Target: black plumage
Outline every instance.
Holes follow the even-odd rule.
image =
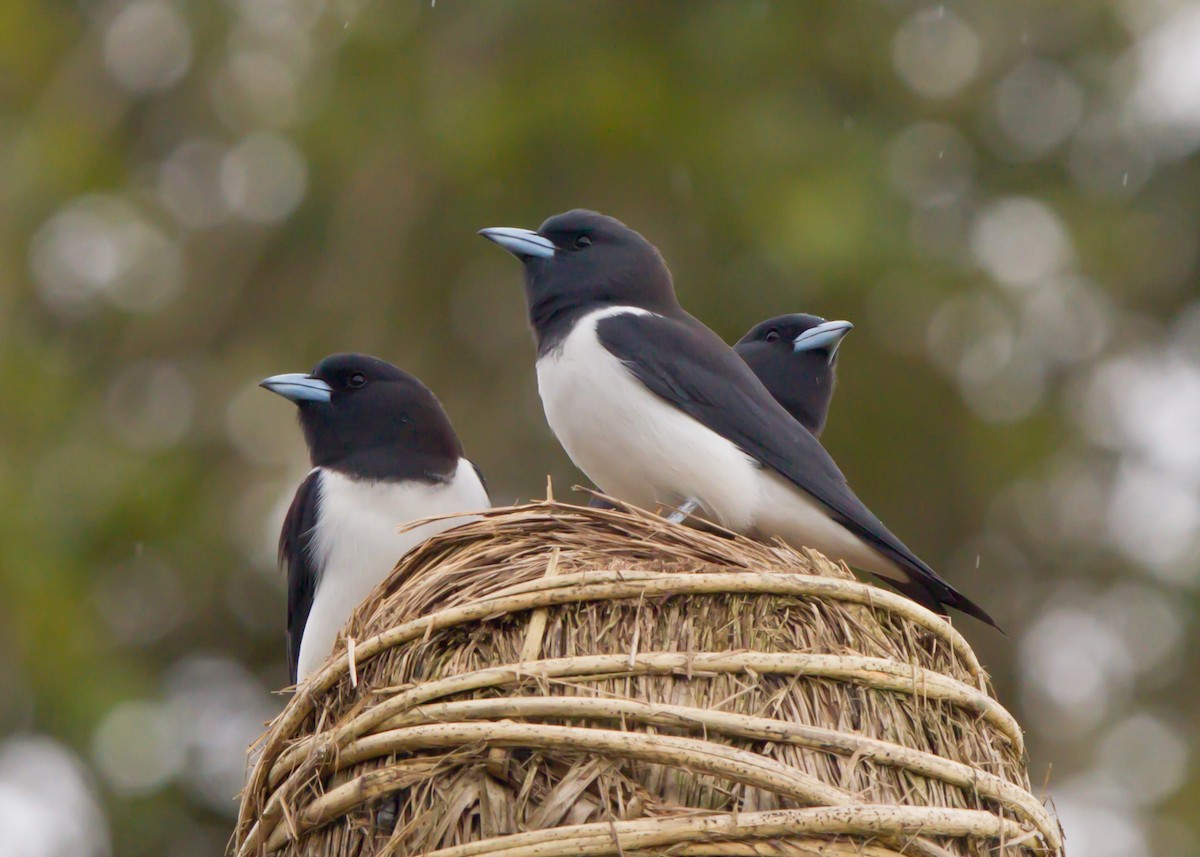
[[[311,541],[317,523],[318,483],[320,472],[314,468],[301,483],[288,509],[281,532],[278,549],[280,565],[287,570],[287,589],[288,593],[286,639],[286,653],[290,682],[296,683],[300,645],[316,591],[319,569],[314,566]]]
[[[829,321],[810,314],[790,314],[769,319],[755,326],[735,344],[734,351],[742,358],[772,395],[791,415],[815,436],[819,437],[825,426],[835,386],[839,348],[843,337],[852,329],[852,324],[844,321]]]
[[[667,503],[662,494],[673,494],[673,501],[707,508],[710,501],[678,486],[692,478],[739,507],[714,510],[718,518],[744,520],[771,515],[755,504],[754,492],[733,497],[712,486],[711,461],[688,457],[701,443],[719,449],[694,430],[640,402],[636,393],[600,355],[606,351],[644,388],[748,456],[760,469],[775,473],[801,492],[793,504],[800,517],[815,503],[835,526],[832,540],[828,523],[821,525],[821,539],[849,546],[844,533],[885,562],[871,564],[902,576],[896,588],[930,608],[953,607],[994,625],[988,614],[956,590],[914,554],[862,504],[822,445],[782,407],[736,352],[678,305],[669,270],[655,247],[621,222],[594,212],[577,210],[550,218],[535,232],[502,227],[481,232],[515,254],[524,264],[527,306],[538,349],[539,387],[551,426],[580,466],[606,493],[621,496],[611,485],[622,482]],[[589,398],[605,397],[604,405],[588,414],[576,414],[562,403],[580,403],[578,386],[592,384],[583,361],[595,362],[594,376],[606,379],[587,394]],[[606,419],[613,412],[614,426],[582,424]],[[598,353],[588,337],[594,337],[604,351]],[[657,456],[671,457],[656,470]],[[671,442],[686,435],[694,444]],[[613,437],[613,426],[625,433]],[[619,446],[616,455],[605,444]],[[641,468],[626,466],[635,459]]]
[[[418,379],[381,359],[359,354],[337,354],[322,360],[311,374],[297,373],[266,378],[261,385],[295,402],[313,468],[297,490],[284,521],[279,544],[280,561],[288,573],[287,654],[290,679],[293,683],[327,655],[335,633],[373,584],[380,582],[417,537],[395,532],[404,522],[443,512],[470,511],[488,506],[480,470],[464,458],[462,445],[439,401]],[[315,611],[320,614],[319,641],[303,646]],[[336,519],[326,532],[326,519]]]

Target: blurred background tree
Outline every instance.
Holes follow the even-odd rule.
[[[537,398],[516,265],[473,234],[484,225],[529,225],[574,206],[618,215],[663,248],[685,305],[731,341],[767,315],[803,310],[854,321],[826,442],[863,498],[909,544],[998,617],[1010,638],[961,620],[1028,734],[1035,778],[1048,777],[1073,857],[1200,855],[1196,606],[1200,564],[1200,294],[1196,287],[1200,205],[1200,4],[1192,0],[1011,0],[1007,2],[399,2],[395,0],[117,0],[73,3],[6,0],[0,8],[0,564],[0,855],[215,855],[226,844],[248,743],[282,703],[284,592],[273,554],[281,513],[308,464],[290,406],[254,386],[265,374],[306,369],[333,350],[366,350],[411,369],[439,393],[499,503],[542,495],[547,472],[562,489],[581,480],[546,428]]]

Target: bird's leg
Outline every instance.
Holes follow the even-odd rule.
[[[376,828],[379,832],[389,836],[393,833],[400,816],[400,805],[401,797],[399,791],[386,796],[378,802],[374,817]]]
[[[687,498],[680,504],[676,510],[666,516],[666,519],[674,523],[681,523],[701,506],[699,501],[693,498]]]

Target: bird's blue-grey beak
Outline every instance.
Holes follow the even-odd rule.
[[[820,349],[828,350],[830,362],[832,361],[842,340],[853,328],[853,323],[842,320],[824,322],[803,332],[793,340],[793,352]]]
[[[326,382],[303,373],[289,373],[269,377],[260,382],[260,386],[294,402],[314,402],[327,403],[331,401],[332,388]]]
[[[552,258],[555,254],[555,245],[550,240],[531,230],[511,227],[493,227],[480,230],[478,234],[496,243],[514,255],[523,260],[530,257],[537,258]]]

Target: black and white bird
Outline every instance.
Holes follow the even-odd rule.
[[[735,344],[734,350],[746,363],[776,400],[799,422],[815,436],[820,436],[826,421],[835,385],[838,350],[843,338],[854,328],[850,322],[842,320],[829,321],[811,314],[790,314],[769,319],[755,326]]]
[[[642,507],[674,506],[677,520],[696,511],[729,529],[763,538],[778,537],[882,577],[911,598],[933,609],[955,608],[994,625],[988,614],[954,589],[894,536],[852,492],[840,470],[813,435],[789,415],[730,346],[679,306],[667,266],[655,246],[617,220],[590,211],[576,210],[549,218],[537,231],[505,227],[480,230],[523,262],[528,315],[537,342],[537,382],[548,424],[575,464],[606,493]]]
[[[311,373],[280,374],[261,381],[261,386],[296,403],[313,468],[300,485],[285,518],[279,545],[280,561],[288,573],[287,655],[291,682],[302,680],[330,657],[337,634],[356,608],[411,547],[470,518],[450,518],[398,533],[399,525],[422,518],[483,510],[491,505],[480,471],[464,457],[462,445],[439,401],[419,380],[383,360],[360,354],[336,354],[322,360]]]
[[[854,327],[849,321],[827,321],[817,316],[806,314],[790,314],[769,319],[753,327],[734,347],[735,352],[743,359],[777,401],[814,436],[819,437],[826,423],[836,381],[836,368],[838,348],[843,338]],[[613,508],[612,504],[599,497],[592,497],[587,505],[600,508]]]

